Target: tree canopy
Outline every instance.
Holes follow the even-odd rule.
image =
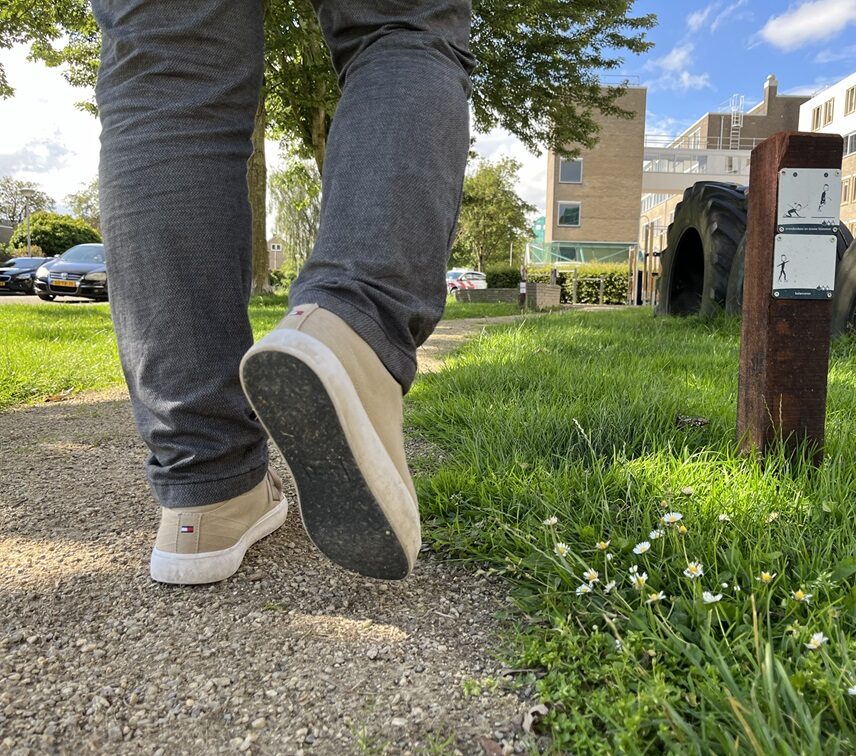
[[[39,190],[35,183],[16,179],[9,177],[1,177],[0,182],[0,225],[5,225],[14,228],[24,220],[28,201],[24,195],[24,190],[29,190],[33,193],[29,200],[30,213],[53,210],[55,204],[53,199],[44,192]]]
[[[465,264],[484,271],[488,265],[506,260],[511,246],[529,235],[527,215],[536,209],[516,194],[517,174],[521,164],[510,158],[504,158],[494,162],[483,160],[477,161],[474,168],[467,173],[464,182],[461,208],[452,258],[456,264]]]
[[[65,201],[72,215],[79,218],[100,232],[100,215],[98,178],[94,178],[88,183],[82,185],[79,190],[66,196]]]
[[[503,0],[473,0],[472,49],[480,63],[473,76],[473,110],[475,127],[482,132],[500,125],[534,151],[547,147],[569,155],[580,147],[593,147],[597,137],[596,113],[630,116],[615,103],[623,87],[602,87],[601,74],[622,69],[625,54],[640,54],[651,47],[644,34],[656,23],[654,15],[632,15],[633,0],[525,0],[511,4]],[[266,18],[266,57],[265,82],[268,134],[300,145],[304,155],[313,157],[321,168],[326,141],[339,93],[333,69],[309,0],[269,0]],[[66,77],[74,85],[93,86],[98,66],[98,32],[85,0],[35,0],[10,0],[0,9],[0,47],[29,41],[33,54],[51,65],[63,65]]]

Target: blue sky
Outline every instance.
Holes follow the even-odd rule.
[[[683,130],[705,112],[719,108],[735,93],[746,95],[747,104],[754,104],[762,97],[764,80],[771,72],[778,77],[780,94],[812,93],[846,76],[856,68],[856,0],[814,0],[810,2],[784,2],[780,0],[687,0],[678,4],[672,0],[640,0],[633,6],[636,13],[656,13],[659,23],[649,36],[656,46],[643,56],[627,59],[623,71],[648,86],[648,123],[651,130],[666,133]]]
[[[767,74],[776,73],[783,93],[811,93],[856,71],[856,0],[636,0],[634,13],[656,12],[660,22],[649,34],[656,47],[641,57],[627,57],[621,72],[648,86],[648,125],[650,133],[677,134],[707,111],[719,109],[735,93],[745,94],[749,105],[760,100]],[[99,149],[97,120],[73,107],[83,94],[66,84],[58,71],[27,61],[25,48],[0,51],[17,95],[0,103],[0,175],[11,175],[36,182],[63,205],[63,198],[96,175]],[[489,159],[509,155],[521,161],[518,192],[529,202],[544,211],[547,157],[531,155],[512,135],[497,131],[477,136],[476,150]],[[269,160],[276,160],[276,144],[269,144]]]

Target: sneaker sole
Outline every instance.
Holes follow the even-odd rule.
[[[248,529],[235,545],[227,549],[197,554],[180,554],[153,549],[150,564],[150,574],[152,579],[160,583],[193,585],[218,582],[232,576],[239,568],[249,547],[277,529],[285,522],[288,509],[288,503],[284,495],[279,504],[267,513]]]
[[[297,485],[302,521],[311,540],[327,558],[344,568],[368,577],[389,580],[401,580],[409,574],[420,546],[418,508],[369,419],[344,366],[328,347],[313,337],[296,330],[282,329],[269,334],[246,354],[241,365],[241,382],[253,409],[287,462]]]

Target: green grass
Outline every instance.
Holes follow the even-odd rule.
[[[57,303],[33,304],[2,303],[0,309],[0,410],[20,404],[38,402],[64,391],[96,390],[121,385],[123,381],[108,304]],[[271,330],[282,316],[287,306],[287,298],[281,294],[254,298],[249,309],[256,339]],[[480,317],[515,313],[518,309],[512,305],[452,303],[447,306],[446,318]]]
[[[856,750],[856,698],[847,692],[856,682],[856,367],[856,339],[836,342],[831,363],[826,461],[818,471],[773,452],[764,465],[736,453],[735,428],[739,324],[732,320],[656,319],[647,311],[572,313],[493,329],[453,358],[445,371],[420,378],[409,396],[407,422],[446,452],[442,464],[417,479],[427,535],[437,549],[512,582],[516,607],[508,639],[512,666],[543,671],[529,678],[551,710],[545,722],[558,753],[661,753],[844,754]],[[676,426],[676,415],[707,418],[710,424],[693,429]],[[691,561],[701,562],[704,574],[695,580],[683,575]],[[634,565],[648,577],[642,590],[636,590],[630,570]],[[830,640],[813,652],[805,646],[820,631]],[[589,567],[599,573],[588,594],[583,574]],[[683,519],[669,527],[661,521],[666,512],[679,512]],[[633,554],[636,543],[650,542],[646,555]],[[793,599],[799,589],[813,596],[807,604]],[[768,585],[757,579],[764,570],[776,576]],[[704,592],[722,597],[706,604]]]

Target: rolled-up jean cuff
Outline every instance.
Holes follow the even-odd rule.
[[[316,304],[341,318],[374,350],[380,360],[406,393],[412,385],[417,369],[416,357],[409,355],[401,347],[392,342],[382,327],[375,319],[347,301],[336,296],[325,290],[308,288],[299,290],[299,300],[289,300],[289,306]]]
[[[268,463],[266,458],[262,464],[248,471],[226,478],[193,482],[184,482],[165,484],[150,483],[154,493],[161,506],[168,508],[176,508],[202,506],[221,502],[241,495],[251,490],[263,480],[268,468]]]

